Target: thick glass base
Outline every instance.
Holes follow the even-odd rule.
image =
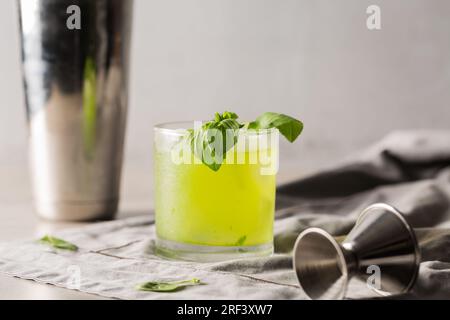
[[[273,243],[254,246],[218,246],[196,245],[176,242],[157,238],[156,241],[156,254],[162,257],[171,259],[198,262],[217,262],[221,261],[239,259],[257,257],[269,256],[273,254]]]

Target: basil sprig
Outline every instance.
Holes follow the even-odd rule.
[[[186,140],[195,156],[204,164],[214,171],[218,171],[222,165],[228,151],[234,147],[238,140],[238,134],[240,129],[245,128],[251,130],[266,129],[277,128],[284,137],[291,143],[297,139],[303,130],[303,123],[300,121],[287,115],[270,112],[264,113],[253,122],[245,123],[238,122],[238,114],[226,111],[221,114],[216,112],[214,119],[205,123],[201,128],[194,130],[189,130]],[[217,145],[222,145],[222,148],[217,148]]]
[[[222,165],[226,152],[230,150],[237,143],[238,135],[237,137],[238,130],[244,126],[237,121],[238,117],[235,113],[229,112],[225,112],[221,114],[216,113],[214,120],[207,122],[199,129],[190,131],[187,138],[193,151],[195,156],[211,169],[214,171],[218,171]],[[215,148],[220,143],[222,148]],[[220,142],[216,142],[218,138]]]

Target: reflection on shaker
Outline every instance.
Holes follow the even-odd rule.
[[[88,159],[92,159],[95,147],[96,133],[96,115],[97,109],[96,90],[96,76],[95,72],[96,68],[93,59],[90,57],[88,57],[85,64],[84,71],[83,101],[83,130],[84,150],[85,154]]]

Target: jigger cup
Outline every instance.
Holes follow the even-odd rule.
[[[117,210],[118,202],[127,110],[129,58],[133,0],[18,0],[22,67],[27,111],[32,185],[36,210],[41,217],[51,220],[80,221],[112,218]]]
[[[349,281],[352,277],[356,277],[367,283],[368,278],[373,275],[376,269],[379,273],[379,280],[376,286],[369,286],[369,288],[384,296],[404,293],[409,291],[415,283],[417,276],[421,259],[420,248],[414,231],[400,212],[396,209],[386,204],[375,204],[362,211],[355,226],[349,234],[342,242],[336,239],[324,230],[316,228],[309,228],[299,235],[294,248],[294,269],[301,287],[306,294],[312,299],[345,299]]]

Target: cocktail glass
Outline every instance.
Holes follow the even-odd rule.
[[[276,175],[278,168],[279,149],[278,145],[279,133],[277,129],[251,130],[241,129],[238,133],[237,144],[225,153],[223,163],[218,171],[213,171],[192,153],[186,138],[188,130],[195,126],[191,123],[172,123],[155,126],[154,157],[155,179],[156,250],[159,255],[176,259],[195,261],[217,261],[237,258],[269,255],[273,253],[273,226],[275,205]]]

